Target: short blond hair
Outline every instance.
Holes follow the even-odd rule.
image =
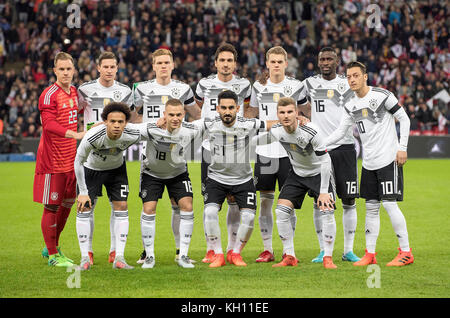
[[[62,60],[69,60],[71,61],[73,65],[75,65],[74,62],[73,57],[69,54],[65,52],[59,52],[55,55],[54,62],[54,67],[56,67],[57,61]]]
[[[171,51],[167,49],[158,49],[152,53],[152,63],[156,63],[155,62],[156,57],[165,55],[169,55],[172,61],[173,61],[173,55]]]
[[[266,53],[266,60],[268,60],[270,55],[273,54],[283,55],[286,61],[287,59],[287,53],[285,49],[283,47],[279,46],[277,46],[270,48]]]
[[[296,103],[294,99],[290,97],[283,97],[279,99],[277,105],[277,110],[279,106],[280,107],[284,106],[293,105],[295,108]]]

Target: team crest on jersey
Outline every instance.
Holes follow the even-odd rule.
[[[345,84],[343,83],[339,83],[337,87],[338,91],[341,93],[343,93],[345,90]]]
[[[52,201],[56,201],[58,198],[58,192],[52,192],[51,195],[51,199]]]
[[[171,93],[172,97],[177,98],[179,98],[181,93],[179,88],[173,88],[171,91]]]
[[[240,88],[239,84],[233,84],[232,87],[232,91],[237,94],[240,92]]]
[[[117,148],[113,148],[109,149],[109,154],[114,155],[117,153]]]
[[[375,99],[373,99],[369,101],[369,107],[372,109],[376,109],[377,107],[377,100]]]
[[[304,138],[300,136],[301,137],[297,137],[297,143],[300,145],[305,143],[305,142]]]
[[[69,104],[72,109],[74,105],[74,103],[72,99],[71,99],[69,99]]]
[[[114,101],[120,101],[122,96],[122,93],[119,91],[114,91],[113,96]]]
[[[329,99],[333,98],[334,94],[334,90],[333,89],[329,89],[328,91],[327,89],[327,96]]]
[[[292,151],[296,151],[297,149],[297,145],[296,144],[292,144],[291,142],[290,147],[290,148]]]
[[[284,89],[284,95],[287,96],[291,96],[292,92],[292,88],[289,86],[285,86]]]
[[[110,103],[110,99],[109,98],[105,98],[104,100],[103,98],[103,106],[105,106],[109,104]]]
[[[280,98],[280,94],[278,93],[274,93],[273,96],[273,100],[274,102],[278,102]]]
[[[161,100],[162,104],[164,104],[165,105],[169,98],[167,97],[169,96],[164,95],[162,97],[161,95]]]

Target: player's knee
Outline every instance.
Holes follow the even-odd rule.
[[[192,211],[193,209],[192,198],[188,197],[184,197],[178,201],[178,205],[176,206],[172,205],[172,210],[174,213],[178,213],[181,211],[179,210],[186,211]]]
[[[227,202],[230,204],[234,204],[236,202],[234,196],[230,195],[227,195]]]
[[[128,209],[127,205],[127,201],[114,201],[112,202],[113,208],[114,210],[123,211],[127,210]]]
[[[366,214],[371,215],[378,215],[379,213],[380,205],[380,201],[374,200],[367,200],[366,203]]]
[[[256,212],[255,210],[247,209],[243,209],[241,212],[241,220],[242,224],[244,224],[250,227],[253,227],[254,225],[255,214]]]
[[[280,223],[284,222],[288,223],[289,222],[290,224],[291,215],[293,211],[293,209],[292,208],[285,205],[279,204],[278,204],[275,211],[276,213],[277,222]]]
[[[218,220],[218,218],[219,206],[215,204],[207,204],[206,206],[205,204],[204,212],[205,220],[210,221],[214,220]]]

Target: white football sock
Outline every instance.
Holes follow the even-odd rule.
[[[203,213],[203,226],[205,238],[206,244],[206,251],[212,250],[214,249],[211,243],[211,241],[207,234],[206,229],[206,220],[205,213]]]
[[[323,251],[324,247],[323,242],[322,225],[322,221],[321,216],[322,218],[322,213],[317,206],[316,202],[315,204],[314,202],[313,213],[313,217],[314,225],[320,249],[320,251]]]
[[[193,230],[194,222],[194,215],[193,211],[180,211],[179,216],[180,214],[180,223],[179,230],[180,242],[179,246],[180,250],[180,257],[183,256],[188,256],[188,252],[191,240]]]
[[[294,242],[294,233],[292,227],[291,221],[290,221],[292,213],[295,213],[293,209],[287,206],[278,204],[275,211],[276,215],[276,222],[279,235],[283,245],[283,254],[291,255],[295,257]]]
[[[274,199],[274,193],[260,193],[260,207],[259,224],[261,235],[263,242],[264,250],[267,250],[273,253],[272,238],[273,234],[273,216],[272,211]]]
[[[110,253],[113,251],[115,251],[116,245],[116,240],[114,228],[115,221],[114,216],[114,209],[111,201],[110,203],[111,207],[110,226]]]
[[[254,221],[256,210],[244,209],[241,212],[241,223],[239,226],[237,233],[237,237],[235,246],[232,253],[238,253],[240,254],[242,250],[247,243],[250,238],[254,228]]]
[[[332,212],[321,212],[322,214],[322,228],[323,238],[324,256],[332,256],[336,234],[336,224],[334,215],[334,211],[330,211]]]
[[[115,224],[114,230],[116,235],[116,257],[119,256],[124,256],[124,250],[126,245],[129,228],[129,221],[128,210],[123,211],[119,211],[115,210],[114,212]]]
[[[180,247],[180,210],[178,206],[176,205],[172,205],[172,215],[171,224],[175,242],[176,248],[177,249],[181,248]]]
[[[214,250],[215,254],[223,254],[221,243],[221,235],[219,221],[219,217],[218,215],[220,206],[214,203],[210,203],[205,205],[204,209],[205,227],[205,232],[209,241],[210,247]]]
[[[93,211],[87,211],[85,212],[77,212],[76,221],[76,229],[79,245],[80,247],[81,257],[88,257],[89,247],[89,237],[91,233],[91,224],[90,219],[92,212]]]
[[[398,239],[400,248],[402,251],[409,252],[410,250],[408,235],[407,227],[405,218],[403,214],[399,208],[396,201],[383,201],[382,203],[389,216],[395,233]]]
[[[141,216],[141,231],[142,241],[145,249],[146,255],[147,256],[155,256],[154,253],[155,230],[155,223],[156,215],[154,214],[147,214],[142,211]]]
[[[343,214],[342,218],[344,235],[344,254],[353,251],[354,240],[357,224],[357,217],[356,204],[350,205],[342,204],[343,208]]]
[[[88,240],[89,247],[89,251],[93,252],[93,241],[94,223],[94,212],[97,201],[97,199],[92,202],[91,211],[89,219],[90,223],[90,232]]]
[[[367,200],[366,203],[365,231],[366,247],[368,253],[375,253],[376,248],[376,244],[379,233],[380,227],[380,217],[379,212],[380,206],[380,202],[376,200]]]
[[[240,223],[241,215],[239,207],[235,202],[232,203],[228,202],[228,208],[226,218],[227,224],[228,240],[227,247],[227,251],[232,250],[235,245],[237,240],[236,238],[238,230]]]

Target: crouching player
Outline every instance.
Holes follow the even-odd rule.
[[[313,194],[316,202],[322,214],[324,253],[323,264],[325,268],[336,268],[332,260],[332,256],[336,232],[336,224],[334,216],[334,192],[330,183],[331,167],[331,160],[326,150],[323,137],[315,125],[310,123],[304,126],[299,126],[297,116],[296,103],[292,98],[284,97],[277,102],[277,115],[280,123],[272,127],[269,135],[261,136],[257,141],[261,143],[279,141],[288,154],[292,167],[279,195],[276,210],[276,221],[278,232],[283,244],[283,260],[272,267],[296,266],[298,262],[294,249],[294,232],[290,221],[295,209],[300,209],[305,196],[308,192]]]
[[[123,153],[128,147],[140,141],[140,135],[139,130],[126,127],[131,115],[128,104],[114,102],[107,105],[104,109],[101,116],[105,124],[91,128],[82,140],[77,150],[74,165],[78,188],[76,227],[81,253],[80,269],[85,271],[91,267],[89,256],[89,238],[92,234],[90,215],[94,210],[98,196],[102,196],[102,186],[104,185],[114,210],[114,230],[116,234],[116,254],[113,264],[113,268],[122,269],[132,269],[133,267],[127,264],[124,257],[124,251],[127,239],[129,227],[127,200],[129,190],[126,166]]]

